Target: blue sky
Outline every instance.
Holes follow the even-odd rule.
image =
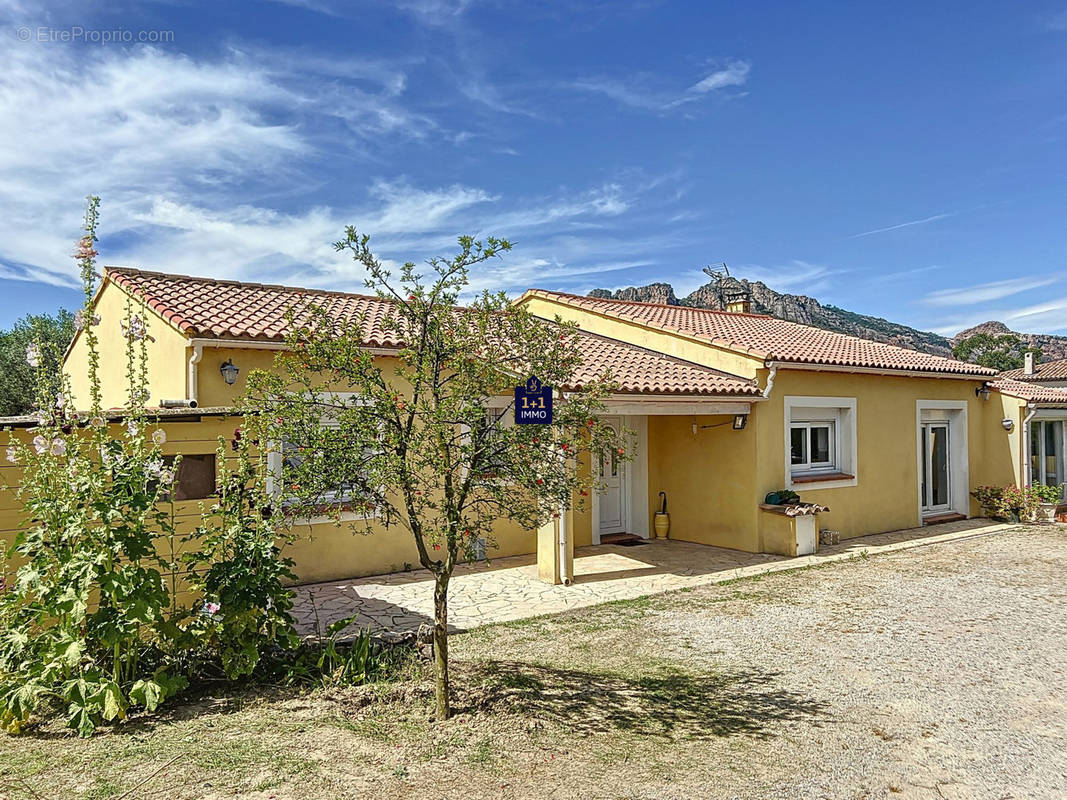
[[[380,256],[402,262],[450,252],[459,233],[506,235],[517,243],[512,255],[476,275],[476,286],[517,291],[532,285],[574,292],[670,280],[682,295],[702,283],[701,266],[726,260],[733,273],[854,310],[946,333],[992,318],[1024,331],[1067,331],[1067,3],[895,3],[849,8],[839,3],[454,0],[233,2],[55,3],[0,0],[0,280],[0,322],[78,302],[71,253],[86,193],[102,196],[102,261],[182,273],[361,290],[361,273],[329,247],[349,222],[370,233]],[[79,29],[170,39],[153,44],[86,41]]]

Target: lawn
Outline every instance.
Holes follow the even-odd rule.
[[[432,690],[426,666],[414,661],[398,681],[374,686],[310,691],[282,690],[200,697],[161,716],[138,719],[89,741],[73,739],[59,724],[1,742],[0,797],[61,798],[604,797],[1058,798],[1066,796],[1065,609],[1066,535],[1058,529],[1033,527],[957,542],[485,628],[452,638],[458,716],[444,725],[431,722]]]

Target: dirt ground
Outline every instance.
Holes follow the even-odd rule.
[[[565,615],[481,629],[452,639],[458,715],[445,725],[430,722],[430,687],[424,675],[378,687],[207,698],[82,743],[53,725],[23,737],[0,739],[0,797],[9,798],[541,798],[1067,798],[1067,531],[1032,527],[947,544],[577,611]]]

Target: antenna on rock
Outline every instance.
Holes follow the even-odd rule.
[[[751,294],[746,285],[732,278],[726,263],[722,262],[720,268],[714,268],[709,265],[703,268],[703,272],[711,278],[713,283],[713,291],[718,302],[718,307],[727,311],[741,313],[751,313]],[[738,284],[733,287],[729,284]]]

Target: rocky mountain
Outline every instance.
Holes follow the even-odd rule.
[[[980,333],[986,333],[996,336],[1007,334],[1017,336],[1022,342],[1025,347],[1041,349],[1041,361],[1052,361],[1067,359],[1067,337],[1048,334],[1031,334],[1012,331],[1003,323],[998,321],[988,321],[963,331],[956,335],[952,341],[956,341]]]
[[[779,318],[943,356],[951,356],[952,340],[936,334],[922,331],[877,317],[860,314],[822,303],[812,297],[776,292],[763,283],[730,277],[725,279],[723,286],[726,292],[748,290],[752,299],[752,310]],[[664,283],[654,283],[644,286],[627,288],[615,291],[597,289],[590,292],[588,296],[660,303],[721,310],[722,306],[713,283],[708,283],[683,298],[676,297],[672,285]]]

